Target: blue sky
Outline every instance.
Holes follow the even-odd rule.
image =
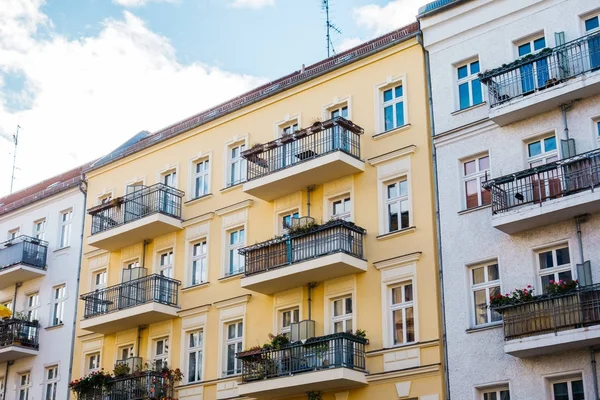
[[[286,74],[326,57],[325,16],[319,0],[3,0],[0,4],[0,154],[0,196],[9,193],[12,150],[11,137],[17,125],[21,125],[15,188],[19,189],[103,155],[142,129],[153,131]],[[330,0],[331,19],[343,32],[332,36],[334,49],[341,51],[411,22],[423,0]]]

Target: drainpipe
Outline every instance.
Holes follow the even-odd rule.
[[[595,358],[596,350],[592,347],[590,347],[591,364],[592,368],[593,379],[594,387],[594,399],[597,400],[599,399],[599,395],[598,378],[597,374],[596,357]]]
[[[69,363],[69,377],[68,382],[71,382],[73,379],[72,375],[73,371],[73,354],[76,334],[77,314],[77,303],[78,299],[76,298],[75,302],[72,333],[71,342],[71,355]],[[81,224],[81,235],[79,257],[79,262],[77,272],[77,288],[80,288],[81,273],[83,250],[83,246],[85,222],[85,210],[84,212]],[[84,210],[87,203],[87,182],[84,174],[82,174],[80,184],[78,188],[83,195],[83,206]],[[72,391],[68,390],[67,395],[67,400],[71,399],[70,398],[71,392]]]
[[[583,266],[584,260],[584,256],[582,238],[581,223],[582,223],[586,222],[587,218],[587,214],[586,214],[575,217],[577,233],[578,244],[580,256],[580,262]]]
[[[3,398],[4,399],[6,399],[6,394],[8,383],[9,366],[12,365],[13,361],[7,361],[6,364],[4,379]]]
[[[311,320],[312,298],[312,287],[313,289],[316,285],[316,283],[312,282],[308,284],[308,320]]]
[[[141,334],[142,331],[148,327],[148,325],[142,325],[138,326],[138,328],[137,344],[136,349],[136,357],[138,357],[139,359],[140,353]]]
[[[315,186],[313,185],[307,187],[307,216],[310,217],[310,209],[311,205],[310,198],[310,194],[315,188]]]
[[[13,297],[12,306],[13,316],[15,315],[16,311],[16,302],[18,289],[22,284],[22,282],[19,282],[15,283],[14,295]]]
[[[432,153],[434,190],[435,220],[437,235],[438,274],[440,286],[439,289],[441,311],[440,309],[441,318],[442,340],[445,378],[446,400],[450,400],[450,390],[448,361],[447,340],[444,291],[443,268],[442,249],[441,226],[440,219],[439,198],[436,148],[434,143],[435,133],[435,128],[433,106],[429,52],[425,48],[421,31],[417,35],[417,40],[423,49],[425,61],[426,75],[426,85],[428,102],[431,138],[431,149]]]

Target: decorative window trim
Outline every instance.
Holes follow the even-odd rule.
[[[555,131],[553,132],[547,132],[543,134],[523,140],[525,148],[525,165],[527,169],[531,168],[530,164],[538,161],[547,159],[547,158],[556,156],[558,161],[560,158],[560,138],[557,136]],[[536,142],[540,142],[544,147],[543,151],[538,155],[534,156],[529,156],[529,145]],[[545,140],[550,138],[554,137],[556,145],[556,150],[546,151],[544,143]]]
[[[222,187],[224,190],[237,185],[240,183],[230,184],[229,180],[230,170],[230,152],[232,148],[243,144],[248,150],[249,142],[249,138],[248,134],[244,134],[246,135],[235,136],[224,144],[224,151],[225,157],[223,157],[222,182]]]
[[[552,35],[548,36],[546,33],[545,29],[539,30],[521,37],[513,40],[512,43],[512,49],[513,55],[515,60],[521,57],[519,54],[519,46],[530,43],[543,37],[545,40],[546,47],[551,47],[551,45],[548,41]],[[540,50],[536,50],[528,54],[534,54]]]
[[[352,120],[352,97],[353,96],[349,95],[344,97],[338,98],[340,97],[334,97],[331,102],[322,106],[322,120],[324,121],[330,119],[330,115],[331,111],[342,107],[345,105],[348,109],[348,115],[347,119]]]
[[[174,163],[176,164],[165,164],[165,166],[157,172],[157,182],[162,183],[163,183],[164,177],[164,176],[174,172],[176,175],[175,188],[179,188],[180,186],[179,182],[181,177],[180,174],[179,167],[179,163]]]
[[[57,249],[67,248],[71,246],[73,231],[73,224],[75,213],[75,207],[70,207],[59,212],[58,235],[58,244]],[[63,227],[69,225],[67,243],[64,243],[63,234]],[[70,214],[71,214],[70,218],[65,222],[63,220],[63,215]]]
[[[47,223],[48,221],[46,217],[42,217],[37,219],[33,221],[32,226],[32,237],[37,238],[44,241],[45,237],[47,228]],[[36,229],[39,223],[42,223],[42,229],[38,231],[37,229]],[[40,237],[37,237],[38,234],[40,234]]]
[[[243,325],[242,344],[242,349],[246,348],[247,328],[246,318],[247,304],[251,298],[250,294],[238,297],[213,304],[220,310],[219,321],[219,326],[218,365],[218,369],[217,374],[218,378],[227,378],[232,376],[224,374],[224,363],[226,354],[224,350],[226,343],[226,337],[225,326],[230,323],[237,321],[241,321]]]
[[[330,220],[336,214],[333,214],[333,205],[335,201],[343,200],[348,197],[350,198],[350,221],[355,221],[355,211],[354,190],[353,186],[349,189],[346,188],[334,193],[324,195],[324,206],[323,211],[324,217],[324,221]]]
[[[299,124],[298,125],[298,129],[303,129],[302,122],[302,116],[301,112],[294,114],[286,114],[281,120],[274,122],[273,126],[274,132],[274,139],[280,138],[283,128],[284,128],[295,123]]]
[[[123,195],[127,195],[127,189],[129,186],[140,185],[145,186],[147,181],[145,176],[143,176],[139,177],[133,178],[127,181],[126,182],[124,188]],[[160,180],[160,172],[159,171],[157,178],[159,182]]]
[[[479,72],[482,72],[480,55],[478,54],[454,63],[452,65],[454,71],[453,75],[454,79],[454,89],[457,93],[454,97],[455,104],[454,109],[455,109],[454,113],[470,110],[479,105],[484,104],[487,97],[486,89],[484,84],[480,82],[482,100],[480,103],[474,104],[473,95],[473,91],[471,82],[478,79],[478,73],[471,73],[471,64],[475,62],[479,62]],[[467,107],[461,108],[460,99],[460,85],[465,83],[468,83],[469,93],[469,106]],[[468,69],[468,75],[464,78],[458,78],[458,69],[466,65]]]
[[[185,381],[190,384],[195,384],[200,383],[204,378],[206,369],[206,338],[209,306],[202,306],[197,308],[178,312],[182,322],[181,333],[181,337],[186,339],[186,343],[180,347],[180,360],[184,360],[185,369]],[[187,358],[189,342],[187,342],[188,336],[191,333],[199,330],[203,332],[203,340],[201,348],[202,358],[201,370],[202,372],[201,381],[197,382],[189,382],[187,375]]]
[[[480,385],[474,387],[474,396],[476,400],[483,400],[483,395],[490,392],[508,390],[510,394],[510,383],[507,381],[499,381],[501,382],[496,382]],[[500,400],[500,398],[497,399]]]
[[[63,325],[65,321],[65,311],[67,303],[69,296],[68,288],[66,282],[64,282],[52,286],[51,290],[50,315],[50,322],[47,326],[51,327]],[[62,322],[56,324],[54,323],[55,315],[55,311],[54,309],[55,305],[61,303],[62,303]],[[64,288],[64,296],[58,299],[55,298],[55,291],[60,288]]]
[[[468,157],[463,158],[459,160],[460,165],[461,187],[462,199],[461,197],[462,207],[462,211],[469,210],[490,205],[491,205],[491,202],[487,204],[483,204],[483,199],[481,193],[481,189],[478,191],[478,205],[474,207],[468,207],[467,203],[466,188],[466,182],[474,180],[478,183],[477,187],[481,188],[481,183],[485,182],[486,172],[488,178],[491,178],[491,157],[489,151],[484,151]],[[465,176],[465,164],[472,161],[475,161],[477,172]],[[482,172],[479,168],[479,160],[484,157],[488,157],[489,168]]]
[[[247,221],[240,224],[227,227],[223,227],[223,257],[221,273],[221,278],[226,278],[238,275],[243,272],[227,274],[229,268],[230,260],[229,256],[230,250],[230,234],[233,232],[243,230],[244,232],[244,239],[239,248],[244,248],[247,244],[248,238]]]
[[[546,375],[543,375],[546,394],[545,398],[553,400],[554,399],[553,388],[552,384],[563,381],[582,380],[583,382],[584,392],[587,384],[587,380],[586,375],[583,370],[576,370],[574,371],[564,372]]]
[[[478,329],[497,324],[503,321],[491,321],[491,310],[489,310],[490,322],[479,324],[476,323],[476,317],[474,313],[475,306],[474,293],[476,289],[487,289],[491,287],[498,286],[501,294],[502,294],[502,276],[499,259],[497,258],[489,258],[485,260],[472,263],[466,265],[467,274],[468,274],[467,280],[469,289],[469,298],[468,302],[469,312],[469,329]],[[487,267],[494,264],[496,264],[498,267],[499,280],[498,278],[496,286],[495,281],[485,281],[479,284],[474,284],[472,272],[474,268]],[[489,302],[489,297],[486,295],[486,302]],[[485,272],[486,276],[488,273],[486,270]]]
[[[293,214],[297,212],[302,217],[301,210],[301,206],[292,206],[287,208],[276,211],[274,217],[274,232],[278,235],[282,235],[285,233],[284,231],[282,218],[289,214]]]
[[[566,240],[557,241],[546,245],[536,247],[532,249],[533,257],[533,263],[535,270],[536,282],[539,286],[539,290],[536,290],[537,294],[542,294],[544,289],[542,281],[542,276],[569,271],[571,272],[572,279],[577,279],[577,272],[576,263],[573,259],[574,252],[570,240],[566,239]],[[555,250],[566,247],[569,251],[569,257],[570,261],[568,267],[560,266],[556,265],[543,271],[540,267],[539,254],[550,251],[552,252],[553,260],[555,257]]]
[[[211,253],[210,248],[210,219],[205,219],[192,225],[186,227],[185,251],[184,262],[185,268],[184,285],[183,289],[196,286],[192,284],[192,258],[194,244],[204,240],[207,242],[206,257],[207,281],[201,284],[210,283],[210,257]]]
[[[102,354],[101,350],[93,350],[95,351],[91,351],[84,353],[84,354],[83,360],[84,366],[83,372],[84,370],[86,375],[92,372],[96,371],[101,370],[102,366]],[[97,368],[93,369],[89,369],[89,360],[91,356],[95,355],[97,354],[99,355],[98,364]]]
[[[199,152],[194,156],[189,159],[188,166],[189,176],[187,188],[188,191],[186,195],[187,202],[200,199],[211,194],[212,193],[213,173],[213,163],[214,163],[212,150],[205,152]],[[197,163],[204,160],[208,160],[209,164],[208,177],[208,192],[204,195],[198,197],[194,197],[195,191],[195,167]]]
[[[280,323],[279,316],[280,312],[297,307],[299,308],[299,317],[302,321],[303,313],[303,290],[296,288],[274,294],[273,309],[273,332],[279,332],[280,328]]]
[[[381,134],[387,132],[383,120],[383,106],[382,95],[383,91],[391,87],[401,84],[403,88],[403,96],[404,122],[403,126],[410,124],[410,118],[408,110],[408,105],[409,101],[408,92],[407,79],[405,74],[397,76],[388,76],[385,81],[379,83],[374,86],[375,112],[374,114],[375,118],[374,135]]]

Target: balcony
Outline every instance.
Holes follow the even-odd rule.
[[[39,347],[39,323],[18,319],[6,319],[0,321],[0,363],[11,361],[18,359],[37,355]]]
[[[321,184],[333,180],[360,172],[364,172],[364,162],[360,160],[360,136],[363,132],[362,128],[343,118],[338,117],[321,123],[317,122],[310,128],[303,129],[262,145],[257,145],[241,154],[247,161],[247,181],[243,187],[244,192],[261,199],[267,201],[304,189],[308,186]]]
[[[582,214],[600,212],[600,193],[597,189],[600,184],[600,150],[595,150],[586,153],[487,181],[483,186],[492,193],[493,226],[506,233],[511,234],[570,219]]]
[[[488,89],[490,109],[489,117],[499,125],[503,126],[559,107],[560,105],[576,99],[588,97],[600,93],[600,33],[596,32],[582,37],[554,48],[546,48],[535,54],[526,56],[502,67],[480,74],[481,82],[487,85]]]
[[[312,338],[302,342],[297,342],[279,349],[250,351],[241,353],[237,356],[242,365],[242,384],[238,385],[238,395],[259,399],[276,398],[302,395],[310,391],[325,391],[346,389],[366,385],[365,339],[360,338],[348,333],[339,333],[331,335]]]
[[[366,231],[352,223],[341,220],[335,220],[322,225],[274,239],[241,249],[240,253],[245,257],[245,275],[241,280],[241,287],[260,293],[267,294],[302,286],[310,282],[321,281],[356,273],[365,272],[368,264],[364,258],[363,241]]]
[[[20,236],[0,244],[0,290],[14,285],[18,282],[22,282],[46,275],[46,263],[48,244],[47,242],[27,236]]]
[[[133,192],[125,196],[114,199],[108,203],[87,210],[92,219],[91,235],[88,239],[88,244],[105,250],[114,251],[141,242],[146,239],[153,238],[182,229],[181,224],[182,200],[184,192],[163,184],[157,184],[149,187],[140,186]]]
[[[81,299],[85,301],[84,310],[84,318],[81,322],[81,328],[95,333],[109,334],[133,328],[142,325],[146,325],[175,318],[179,309],[178,300],[180,281],[156,274],[130,280],[114,286],[81,295]]]
[[[595,345],[600,344],[600,285],[583,286],[569,294],[552,297],[544,296],[532,302],[508,306],[499,309],[503,317],[505,344],[505,352],[516,357],[523,358],[552,353],[585,348]]]
[[[77,394],[77,400],[142,400],[165,399],[170,399],[174,398],[173,382],[164,376],[164,374],[158,371],[143,371],[131,375],[120,377],[116,377],[109,382],[104,386],[88,388],[83,392]]]

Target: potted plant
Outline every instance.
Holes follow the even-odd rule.
[[[308,133],[306,129],[301,129],[293,133],[293,136],[297,139],[303,138],[303,137],[307,136]]]
[[[361,329],[358,329],[352,334],[357,337],[365,340],[365,344],[368,345],[370,344],[366,334],[366,331]]]
[[[113,372],[116,378],[117,377],[123,377],[129,375],[131,371],[129,366],[125,363],[121,363],[116,365]]]
[[[295,140],[292,134],[290,133],[285,133],[281,135],[280,139],[281,143],[289,143]]]

